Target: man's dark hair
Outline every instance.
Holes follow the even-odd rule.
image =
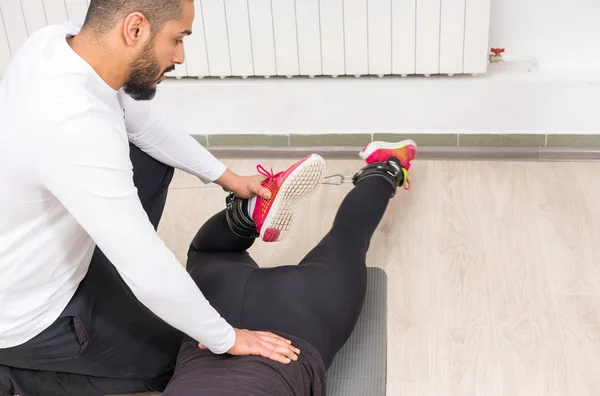
[[[181,15],[185,1],[194,1],[192,0],[91,0],[83,28],[84,28],[99,34],[103,34],[109,31],[123,18],[133,12],[141,12],[149,21],[154,32],[161,30],[164,24],[169,21],[177,18]]]

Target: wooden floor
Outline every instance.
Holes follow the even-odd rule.
[[[389,278],[388,307],[388,395],[393,396],[524,396],[561,395],[580,396],[600,394],[600,176],[600,164],[586,163],[429,162],[416,161],[411,171],[412,190],[398,192],[372,241],[367,264],[385,269]],[[300,209],[288,240],[275,244],[256,243],[250,252],[262,266],[272,266],[297,263],[328,230],[339,204],[352,185],[324,186]],[[206,187],[189,175],[178,174],[173,184],[159,233],[183,264],[189,242],[201,224],[210,216],[224,207],[224,192],[219,188]],[[328,172],[350,175],[362,166],[361,161],[328,161]],[[233,170],[245,174],[254,173],[256,161],[236,160],[226,162]],[[292,160],[270,160],[261,164],[276,171],[286,167]]]

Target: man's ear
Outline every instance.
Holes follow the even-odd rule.
[[[136,46],[139,42],[145,42],[145,37],[150,35],[150,27],[149,22],[145,16],[140,12],[133,12],[125,17],[123,24],[123,34],[126,45],[132,47]]]

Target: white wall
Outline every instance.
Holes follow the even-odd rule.
[[[236,80],[169,81],[160,87],[155,101],[158,106],[176,119],[180,125],[192,134],[334,134],[369,133],[536,134],[600,134],[600,83],[592,84],[581,81],[523,81],[482,76],[474,79],[464,77],[396,78],[379,79],[375,78],[348,79]]]
[[[600,0],[492,0],[492,8],[490,32],[490,47],[506,47],[507,51],[516,54],[536,57],[540,63],[540,69],[587,69],[596,68],[600,70]]]
[[[371,79],[264,81],[206,81],[192,85],[182,81],[163,87],[156,102],[192,133],[263,133],[282,134],[305,133],[365,133],[388,132],[419,133],[530,133],[553,134],[600,134],[600,44],[600,0],[492,0],[490,36],[490,47],[505,47],[509,55],[532,56],[538,59],[540,68],[536,73],[506,73],[506,65],[493,65],[488,75],[475,78],[447,78]]]

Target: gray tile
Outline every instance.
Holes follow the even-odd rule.
[[[503,139],[501,135],[494,135],[478,134],[474,135],[466,134],[461,134],[459,142],[460,146],[471,147],[483,147],[487,146],[494,147],[505,146]]]
[[[547,144],[548,147],[600,147],[600,135],[567,135],[564,134],[560,135],[548,135],[548,139]]]
[[[413,140],[419,146],[457,146],[457,140],[458,136],[455,134],[401,134],[379,133],[374,134],[374,141],[383,141],[396,142],[407,139]]]
[[[242,147],[253,146],[278,147],[287,147],[289,143],[288,136],[282,135],[251,135],[238,134],[234,135],[208,135],[208,142],[209,146],[238,146]]]
[[[541,147],[545,146],[545,135],[541,134],[465,134],[461,134],[459,141],[460,146],[485,147]]]
[[[192,137],[198,141],[201,145],[206,146],[207,146],[207,139],[206,135],[192,135]]]
[[[297,146],[336,146],[361,147],[371,142],[371,134],[323,134],[321,135],[290,135],[290,144],[292,147]]]

